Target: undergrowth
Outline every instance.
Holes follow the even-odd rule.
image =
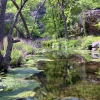
[[[13,44],[13,46],[11,54],[11,60],[10,65],[13,67],[17,67],[21,65],[25,60],[24,61],[25,56],[30,55],[28,54],[33,54],[34,51],[32,45],[28,45],[28,43],[26,44],[24,40],[20,40],[20,42],[16,43]],[[4,55],[5,55],[7,46],[7,38],[5,38],[4,41],[4,47],[5,49],[0,52]]]

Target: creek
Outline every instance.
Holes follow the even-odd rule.
[[[38,73],[34,75],[35,79],[39,82],[41,83],[41,87],[35,91],[37,91],[37,93],[36,95],[38,100],[100,100],[100,77],[97,73],[99,70],[100,66],[99,55],[96,54],[96,59],[94,55],[94,54],[89,51],[85,51],[84,56],[84,57],[82,56],[83,52],[83,51],[77,53],[73,53],[65,52],[61,50],[50,50],[46,49],[45,48],[44,53],[40,53],[40,57],[42,57],[44,56],[50,59],[50,61],[39,61],[38,64],[38,69],[43,70],[43,72]],[[86,57],[90,57],[91,60],[87,60],[85,59]]]
[[[7,74],[3,76],[1,74],[0,79],[0,100],[100,100],[100,69],[99,71],[100,65],[100,57],[99,52],[94,52],[82,50],[74,50],[70,49],[66,50],[53,49],[49,48],[36,48],[35,53],[36,54],[31,55],[31,54],[26,56],[25,61],[25,62],[22,67],[15,68],[9,69],[8,73]]]

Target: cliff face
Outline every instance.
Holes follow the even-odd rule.
[[[80,16],[79,21],[75,23],[75,24],[71,30],[70,33],[72,34],[79,35],[83,35],[85,30],[86,32],[86,34],[89,35],[97,35],[95,36],[100,35],[100,9],[92,9],[94,10],[89,10],[85,12],[84,11],[82,15],[82,13],[78,16]]]
[[[90,10],[85,13],[85,24],[86,32],[90,35],[100,35],[100,9],[92,9],[94,10]]]
[[[44,33],[44,25],[42,21],[41,22],[41,18],[46,14],[46,7],[44,5],[42,6],[41,7],[42,3],[39,3],[36,8],[37,9],[35,9],[31,11],[31,16],[35,19],[33,20],[37,21],[38,27],[40,29],[40,33]],[[39,8],[40,8],[40,9],[39,10]]]

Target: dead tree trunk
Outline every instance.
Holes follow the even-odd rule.
[[[5,56],[4,57],[3,63],[5,64],[5,68],[3,69],[7,69],[9,67],[11,59],[10,55],[11,57],[11,55],[13,44],[13,39],[11,35],[12,35],[13,29],[15,25],[18,18],[18,16],[25,4],[28,0],[24,0],[24,1],[21,5],[21,6],[16,14],[14,18],[14,22],[13,22],[9,32],[8,35],[7,40],[8,38],[8,44]]]

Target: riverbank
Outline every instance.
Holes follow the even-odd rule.
[[[37,42],[29,41],[28,42],[21,40],[21,42],[17,43],[13,46],[13,49],[11,57],[12,57],[11,64],[12,68],[10,70],[10,74],[8,71],[7,75],[11,74],[7,80],[5,76],[5,82],[12,83],[9,81],[10,82],[6,81],[9,79],[9,80],[13,78],[13,82],[10,86],[14,88],[9,88],[7,85],[5,90],[4,87],[5,86],[1,87],[3,93],[0,95],[5,95],[1,98],[6,98],[7,97],[6,93],[10,94],[9,90],[11,90],[11,92],[17,88],[19,89],[19,93],[20,91],[20,87],[18,88],[17,86],[19,86],[19,83],[23,85],[22,81],[25,83],[29,82],[28,83],[26,87],[30,89],[32,85],[37,86],[33,89],[37,94],[33,93],[34,95],[31,99],[34,100],[34,96],[35,96],[35,99],[40,100],[53,100],[51,99],[57,100],[62,99],[68,97],[82,98],[84,100],[92,100],[93,97],[94,99],[95,100],[99,100],[100,94],[99,96],[100,88],[99,90],[100,85],[98,80],[99,78],[99,64],[100,62],[99,57],[100,59],[99,52],[99,48],[96,52],[96,56],[98,52],[98,58],[94,58],[90,55],[92,54],[90,50],[88,50],[88,46],[93,42],[99,40],[99,37],[88,36],[90,37],[79,38],[68,41],[64,39],[53,40],[49,40],[43,41],[45,40],[39,40],[37,45]],[[31,93],[27,94],[27,97],[25,96],[24,91],[23,92],[20,96],[18,95],[17,94],[15,98],[21,98],[25,98],[30,97]],[[0,82],[0,86],[6,84],[1,82]],[[16,87],[14,87],[13,86],[14,82],[16,82]],[[14,98],[13,94],[12,96],[9,96],[9,99],[10,100],[10,98]],[[38,87],[40,87],[36,90],[34,90],[34,89]],[[36,74],[37,72],[38,77],[37,79]],[[6,42],[4,42],[5,44],[5,48],[6,46]],[[6,51],[2,51],[3,54]],[[96,94],[93,94],[95,90]],[[34,80],[36,81],[34,85]],[[26,78],[27,79],[29,80],[27,82]],[[92,73],[90,72],[88,71],[92,71]],[[31,78],[29,77],[32,76]],[[1,80],[3,79],[2,77]]]

